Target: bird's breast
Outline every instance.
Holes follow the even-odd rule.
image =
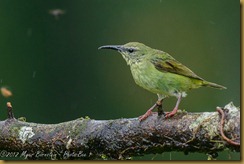
[[[187,91],[192,88],[194,88],[193,84],[191,79],[183,76],[172,73],[158,71],[155,67],[151,62],[143,61],[142,62],[138,62],[131,65],[131,71],[134,79],[136,83],[137,84],[147,90],[154,93],[169,96],[178,96],[175,94],[181,93]]]
[[[136,83],[137,84],[145,89],[146,89],[154,93],[158,93],[162,90],[158,84],[160,78],[162,81],[163,75],[162,73],[159,77],[158,72],[159,71],[156,71],[154,66],[150,63],[144,62],[138,62],[131,65],[131,69],[132,75]]]

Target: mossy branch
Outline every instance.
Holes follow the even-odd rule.
[[[140,122],[137,118],[109,120],[95,120],[87,118],[80,118],[72,121],[56,124],[41,124],[25,122],[10,118],[4,121],[0,121],[0,150],[4,150],[7,152],[16,152],[15,156],[31,159],[102,159],[106,158],[111,159],[126,159],[132,156],[154,153],[159,153],[173,151],[181,151],[186,153],[191,152],[214,153],[228,149],[232,151],[240,151],[240,146],[233,144],[224,140],[220,132],[220,125],[221,118],[218,112],[191,113],[180,111],[172,118],[166,120],[163,116],[159,117],[155,114],[149,117],[144,121]],[[235,143],[240,143],[240,110],[231,103],[222,108],[225,113],[223,129],[225,135]]]

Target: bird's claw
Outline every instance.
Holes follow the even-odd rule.
[[[139,120],[140,122],[148,118],[148,117],[154,113],[156,112],[151,112],[153,111],[149,110],[144,114],[145,115],[139,116]]]
[[[177,109],[175,109],[170,112],[165,112],[165,118],[169,118],[174,116],[177,112]]]
[[[144,120],[150,116],[151,114],[152,116],[152,111],[147,111],[144,115],[140,116],[139,119],[140,122]]]

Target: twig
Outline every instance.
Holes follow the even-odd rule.
[[[224,123],[225,115],[223,111],[220,107],[217,107],[216,109],[219,113],[221,115],[221,119],[219,127],[220,127],[220,131],[221,135],[222,136],[224,140],[233,145],[240,146],[240,143],[238,143],[234,141],[233,141],[227,137],[225,135],[223,131]]]

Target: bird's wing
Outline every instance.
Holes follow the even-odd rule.
[[[153,59],[151,59],[151,63],[155,66],[156,69],[162,72],[168,72],[173,73],[184,76],[196,79],[203,80],[202,78],[198,76],[192,71],[188,68],[176,60],[172,57],[170,55],[170,58],[164,58],[156,57]]]

